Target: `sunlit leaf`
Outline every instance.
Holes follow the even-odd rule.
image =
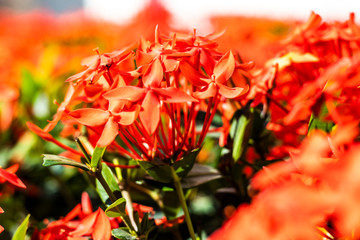
[[[181,178],[187,175],[194,165],[196,158],[200,151],[200,148],[197,148],[184,156],[182,159],[174,163],[173,168],[174,166],[175,171],[180,178]]]
[[[101,160],[104,154],[106,147],[95,147],[94,151],[92,155],[91,162],[90,164],[92,168],[97,168],[99,163]]]
[[[120,189],[118,184],[115,179],[115,177],[112,172],[110,168],[104,163],[100,163],[102,164],[101,169],[101,173],[107,184],[116,197],[120,197]],[[101,199],[106,205],[110,205],[112,203],[111,202],[107,193],[103,187],[97,179],[96,181],[96,189]]]
[[[116,228],[118,229],[113,229],[112,232],[112,236],[113,236],[118,239],[125,240],[136,240],[137,238],[137,237],[132,235],[128,232],[120,228]]]
[[[27,232],[29,222],[30,214],[28,214],[21,224],[17,229],[14,234],[12,238],[12,240],[25,240],[26,234],[26,230]]]
[[[125,198],[120,198],[117,200],[108,207],[105,211],[106,215],[109,217],[116,217],[125,216],[126,214],[125,210],[126,206],[126,202]]]
[[[308,129],[308,133],[310,133],[314,130],[318,129],[328,133],[330,133],[332,129],[335,125],[333,122],[321,120],[318,116],[317,118],[314,114],[312,114],[309,121]]]

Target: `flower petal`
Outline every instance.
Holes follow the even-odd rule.
[[[214,97],[216,95],[217,89],[216,85],[214,83],[210,83],[209,85],[201,89],[200,90],[200,91],[194,93],[193,95],[198,98],[201,99],[206,99],[212,97]]]
[[[163,68],[159,59],[157,57],[150,65],[147,69],[143,76],[143,82],[144,86],[149,87],[159,87],[163,78]]]
[[[230,99],[235,98],[247,92],[245,90],[244,88],[237,87],[231,88],[227,86],[220,83],[217,83],[217,85],[219,89],[219,93],[223,96]]]
[[[125,100],[109,100],[109,104],[108,109],[112,114],[115,114],[121,112],[125,105],[126,105],[127,101]]]
[[[21,188],[26,188],[25,184],[13,173],[8,171],[1,168],[0,169],[0,180],[3,179],[4,179],[14,185]]]
[[[208,85],[208,81],[206,81],[202,75],[191,66],[188,62],[184,61],[180,63],[180,69],[182,73],[185,77],[192,85],[200,87],[200,86],[204,86]]]
[[[66,82],[70,82],[78,80],[82,78],[84,78],[89,74],[89,70],[87,69],[83,71],[74,75],[69,77],[66,81]]]
[[[87,126],[99,126],[105,124],[109,117],[109,113],[108,112],[101,109],[85,108],[81,108],[83,109],[78,109],[73,111],[69,113],[70,116],[74,118],[80,123]]]
[[[145,128],[150,134],[154,133],[158,126],[160,119],[160,102],[158,98],[152,91],[148,91],[147,94],[144,99],[142,104],[142,108],[143,108],[139,115],[141,121]]]
[[[80,223],[76,229],[70,233],[70,235],[75,237],[79,237],[90,234],[92,231],[93,233],[93,227],[98,216],[99,212],[97,211],[87,216],[83,219],[82,219]]]
[[[130,125],[135,121],[139,114],[140,110],[140,105],[137,105],[133,111],[123,111],[118,114],[120,117],[119,124],[124,125]]]
[[[153,88],[152,90],[158,94],[160,96],[162,101],[172,103],[178,103],[192,101],[190,102],[195,102],[199,101],[181,90],[177,88],[171,87],[167,87],[169,88]]]
[[[146,90],[146,89],[141,88],[132,86],[126,86],[122,87],[111,90],[104,94],[103,95],[104,98],[110,100],[114,99],[119,100],[128,100],[132,102],[136,102],[143,98],[145,94]]]
[[[89,193],[83,192],[81,196],[81,204],[83,212],[84,213],[87,215],[92,213],[93,211],[92,206],[89,195],[87,194]]]
[[[114,140],[118,134],[118,130],[119,128],[118,124],[115,120],[113,116],[111,116],[105,125],[105,126],[101,135],[97,143],[97,146],[102,147],[104,147],[110,145]]]
[[[96,211],[98,211],[98,216],[95,223],[93,227],[93,231],[92,236],[94,240],[110,240],[111,238],[111,225],[109,219],[101,208],[100,208]]]
[[[214,59],[208,51],[204,49],[200,49],[200,62],[202,66],[203,66],[205,71],[209,76],[213,74],[213,72],[215,64],[216,64]]]
[[[235,59],[232,52],[230,51],[229,51],[217,62],[214,68],[213,75],[211,76],[214,76],[217,83],[218,82],[224,84],[225,84],[227,80],[231,77],[235,68]]]

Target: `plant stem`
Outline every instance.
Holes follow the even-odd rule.
[[[96,178],[100,183],[107,193],[109,197],[112,202],[115,202],[117,199],[113,192],[111,190],[109,186],[104,178],[101,173],[101,171],[95,171],[94,174]],[[130,221],[130,224],[125,217],[121,217],[126,226],[129,228],[130,232],[134,232],[135,234],[135,230]]]
[[[183,191],[181,184],[180,179],[171,165],[171,172],[173,177],[174,183],[175,188],[180,201],[180,203],[183,209],[187,226],[192,240],[196,240],[195,232],[194,231],[190,216],[188,209]]]
[[[138,229],[136,223],[134,219],[134,213],[133,215],[134,210],[132,204],[131,196],[130,196],[129,192],[125,189],[124,185],[125,182],[122,175],[121,170],[119,167],[116,167],[115,170],[118,180],[118,184],[120,185],[121,193],[122,197],[125,198],[126,202],[126,208],[128,212],[129,218],[132,225],[136,232]],[[119,160],[115,158],[113,161],[114,163],[118,165],[119,164]]]

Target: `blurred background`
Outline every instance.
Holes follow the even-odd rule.
[[[347,19],[349,12],[359,12],[360,8],[360,4],[356,4],[356,1],[350,0],[336,1],[338,0],[320,0],[314,1],[310,0],[294,1],[276,0],[270,1],[262,0],[242,1],[230,0],[226,1],[186,0],[181,1],[171,0],[158,0],[173,16],[173,23],[178,26],[187,27],[196,27],[202,31],[209,30],[209,24],[208,20],[209,16],[218,15],[241,15],[251,17],[267,17],[281,19],[293,19],[302,20],[309,16],[310,12],[314,11],[319,14],[325,19],[330,20],[343,20]],[[47,9],[56,13],[63,13],[71,11],[78,11],[82,10],[87,14],[93,17],[103,19],[117,23],[123,23],[128,21],[140,11],[144,5],[150,2],[150,0],[136,0],[128,1],[106,0],[74,0],[70,1],[54,0],[0,0],[0,5],[9,9],[17,11],[28,11],[36,9]]]

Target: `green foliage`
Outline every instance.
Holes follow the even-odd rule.
[[[98,166],[105,152],[106,147],[95,147],[94,151],[92,155],[91,162],[90,164],[93,169],[96,169]]]
[[[109,167],[104,163],[101,163],[101,174],[103,178],[106,182],[112,192],[116,197],[120,197],[120,189],[118,184],[115,179],[115,177],[113,173]],[[98,179],[96,179],[96,185],[95,183],[96,190],[104,204],[109,205],[109,201],[111,202],[108,194]]]
[[[127,228],[116,228],[118,229],[113,229],[112,232],[112,236],[113,236],[118,239],[125,240],[135,240],[139,239],[135,236],[134,236],[127,231]]]
[[[316,117],[313,113],[309,121],[308,129],[308,133],[310,133],[314,130],[319,129],[317,130],[321,130],[327,133],[330,133],[335,125],[333,122],[329,121],[322,120],[320,117]]]
[[[12,240],[25,240],[26,234],[28,227],[29,222],[30,214],[28,214],[21,224],[17,229],[14,234],[12,238]]]
[[[90,170],[88,166],[84,164],[68,158],[61,156],[48,154],[44,154],[43,162],[43,166],[48,167],[48,166],[61,165],[65,165],[75,167],[88,171]]]
[[[126,216],[126,210],[125,212],[126,204],[126,200],[123,198],[119,198],[106,209],[105,212],[108,217],[118,217],[122,216],[122,217]]]
[[[158,164],[154,162],[144,161],[138,161],[138,164],[153,178],[157,181],[161,182],[162,183],[170,183],[174,180],[171,173],[171,169],[170,165],[162,163]],[[195,149],[189,153],[184,156],[181,160],[177,161],[173,164],[173,169],[174,167],[175,171],[180,178],[185,177],[192,168],[195,162],[197,156],[200,150],[201,149]]]

